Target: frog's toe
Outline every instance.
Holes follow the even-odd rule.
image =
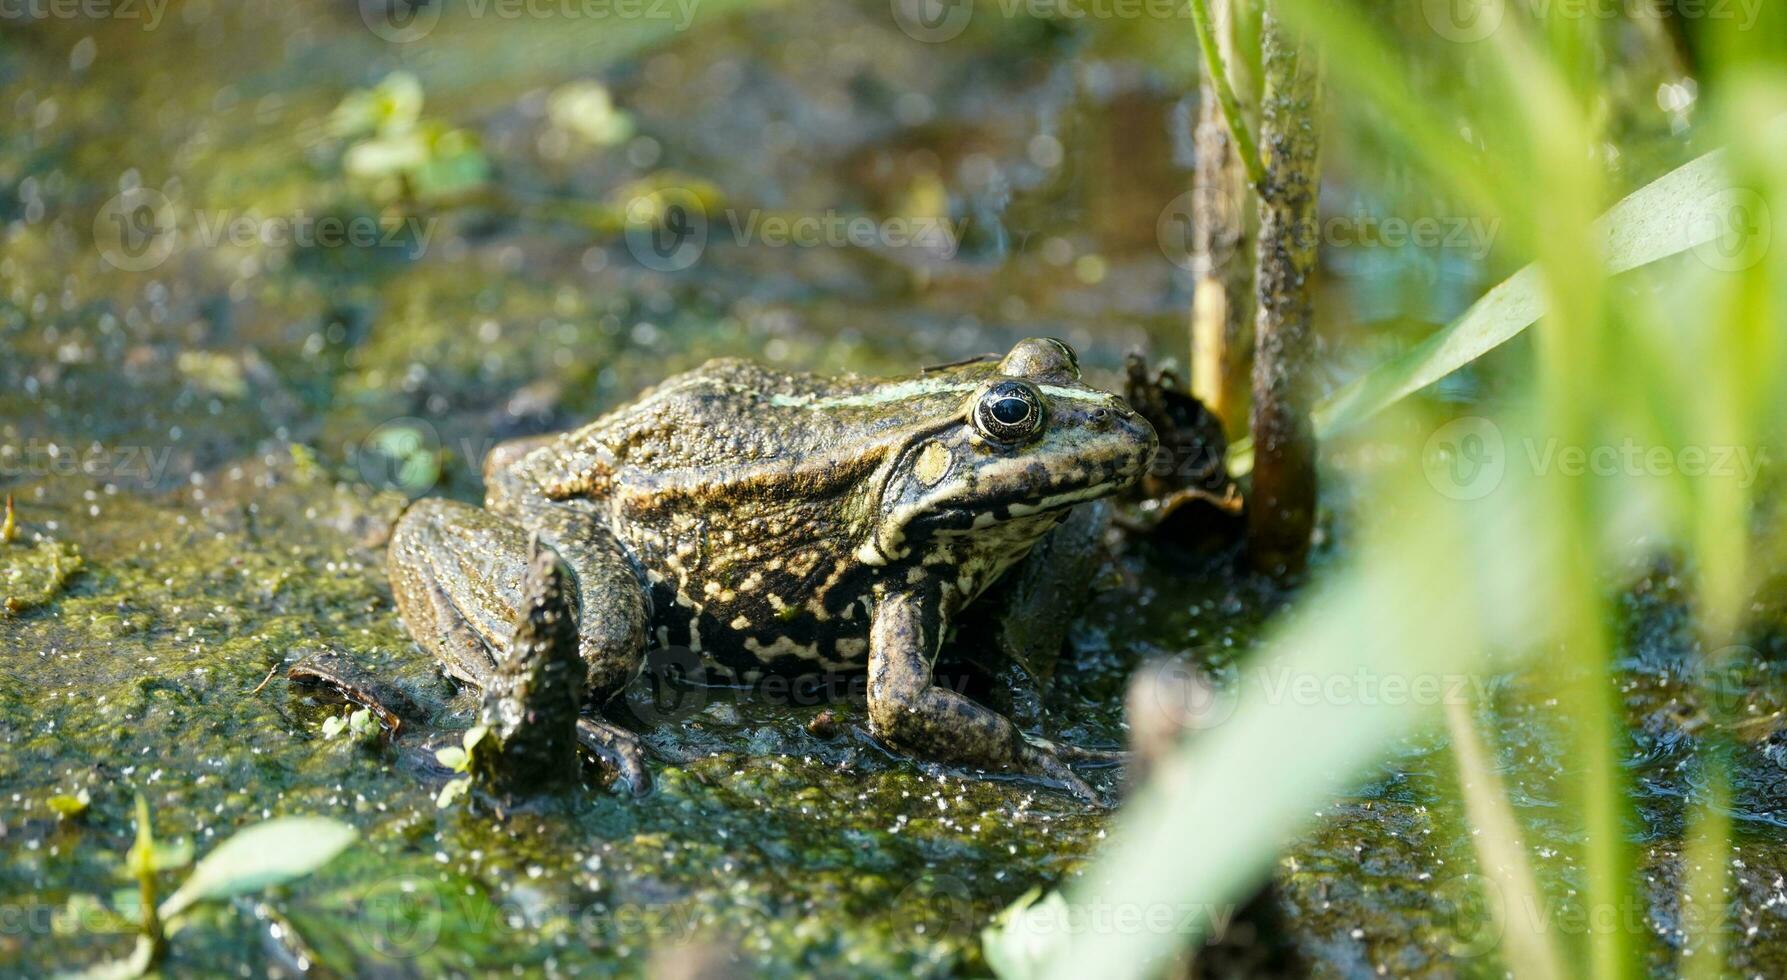
[[[1133,760],[1134,754],[1126,750],[1090,748],[1056,743],[1052,743],[1057,756],[1065,762],[1104,766],[1129,765]]]
[[[1018,766],[1027,774],[1056,784],[1083,800],[1101,808],[1110,808],[1111,801],[1070,768],[1053,746],[1025,741],[1018,751]]]
[[[651,793],[652,781],[646,762],[646,752],[643,744],[636,735],[608,721],[585,717],[578,720],[577,731],[579,743],[592,756],[635,798],[643,798]]]
[[[302,658],[288,669],[287,678],[297,684],[331,688],[345,699],[372,711],[388,731],[395,736],[408,724],[415,724],[425,717],[424,713],[406,693],[374,676],[349,658],[329,650]]]

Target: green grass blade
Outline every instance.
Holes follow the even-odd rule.
[[[1319,404],[1313,413],[1318,438],[1324,438],[1354,427],[1410,394],[1435,382],[1519,334],[1544,314],[1543,281],[1537,266],[1528,265],[1487,292],[1458,319],[1412,349],[1342,387]],[[1724,193],[1731,188],[1722,151],[1713,151],[1639,189],[1606,213],[1599,222],[1606,265],[1611,274],[1627,271],[1708,244],[1725,231],[1730,203]],[[1237,476],[1252,470],[1252,443],[1244,438],[1230,447],[1230,470]]]

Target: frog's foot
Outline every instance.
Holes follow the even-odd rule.
[[[1023,739],[1016,746],[1014,763],[1012,767],[1025,774],[1058,784],[1081,799],[1101,807],[1109,807],[1110,801],[1070,768],[1055,747],[1046,743],[1038,744],[1038,740]]]
[[[287,678],[297,684],[329,687],[345,699],[373,712],[392,736],[398,735],[406,723],[417,723],[424,717],[424,713],[406,693],[374,676],[349,658],[331,651],[327,651],[302,658],[288,669]]]
[[[425,499],[412,506],[395,527],[387,561],[399,613],[410,633],[456,678],[486,690],[495,680],[499,661],[528,602],[523,590],[533,538],[522,525],[488,511],[447,500]],[[643,663],[648,600],[620,546],[604,527],[564,514],[540,543],[553,549],[573,573],[570,591],[575,601],[578,654],[585,668],[585,711],[594,711],[626,687]],[[586,716],[578,721],[578,741],[637,794],[646,785],[642,743],[628,733]]]
[[[886,594],[878,597],[871,629],[868,704],[871,728],[878,737],[917,756],[995,771],[1015,772],[1051,782],[1098,806],[1108,806],[1108,801],[1065,763],[1054,744],[1026,738],[1008,718],[932,680],[931,659],[940,642],[943,625],[933,598],[920,592]]]
[[[1032,739],[1031,742],[1039,742],[1046,746],[1065,762],[1099,766],[1126,765],[1132,761],[1134,754],[1126,750],[1091,748],[1066,744],[1040,739]]]
[[[642,798],[650,793],[652,786],[650,774],[645,761],[645,748],[638,736],[606,720],[583,717],[577,722],[577,735],[580,746],[607,770],[636,798]]]

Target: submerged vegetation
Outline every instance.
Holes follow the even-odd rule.
[[[159,17],[0,18],[0,489],[0,972],[471,974],[511,968],[557,973],[1152,975],[1218,971],[1234,947],[1288,948],[1319,975],[1773,975],[1786,968],[1787,649],[1780,526],[1787,259],[1774,223],[1787,209],[1787,15],[1776,5],[1610,5],[1605,16],[1568,4],[1196,0],[1089,18],[1002,4],[706,2],[677,17],[500,16],[453,3],[392,22],[373,4],[188,2]],[[1066,656],[1031,711],[1064,743],[1116,744],[1167,718],[1143,783],[1098,770],[1097,789],[1127,799],[1109,814],[1033,783],[910,761],[869,737],[860,688],[691,689],[654,666],[617,708],[656,756],[651,795],[635,800],[585,774],[560,806],[493,812],[475,788],[482,705],[443,677],[397,623],[383,562],[391,522],[414,497],[478,498],[481,458],[499,440],[573,426],[709,356],[744,355],[795,369],[906,374],[1042,333],[1067,339],[1104,388],[1130,380],[1185,428],[1152,476],[1184,506],[1127,513]],[[1296,552],[1257,576],[1227,536],[1266,466],[1311,493],[1321,472],[1320,508],[1253,511]],[[392,686],[415,714],[402,722],[287,678],[292,665],[332,652]],[[1289,373],[1253,362],[1261,289],[1294,301]],[[1245,438],[1264,393],[1302,458]],[[1228,434],[1227,473],[1198,448]],[[1216,411],[1175,400],[1180,377]]]

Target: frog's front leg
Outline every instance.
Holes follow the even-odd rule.
[[[930,759],[991,770],[1015,771],[1058,781],[1083,798],[1102,803],[1097,793],[1061,761],[1051,747],[1030,743],[1010,720],[954,691],[933,683],[932,668],[944,631],[942,604],[935,588],[919,587],[904,591],[886,590],[876,598],[870,638],[868,704],[871,726],[876,735],[898,747]]]
[[[956,621],[953,647],[963,650],[962,656],[977,661],[992,677],[995,695],[1007,701],[998,705],[1026,731],[1040,731],[1044,722],[1043,704],[1070,629],[1092,597],[1085,584],[1093,579],[1104,559],[1103,538],[1112,521],[1113,508],[1103,499],[1074,507],[1064,521],[1042,538],[1018,565],[1007,572],[994,589],[970,605]]]
[[[454,501],[427,498],[410,507],[395,527],[387,561],[400,616],[413,637],[438,658],[450,674],[481,689],[489,685],[530,597],[523,595],[532,532],[517,521]],[[552,548],[573,572],[579,654],[586,668],[586,703],[599,706],[620,692],[636,676],[643,662],[650,602],[621,546],[604,526],[571,513],[560,518],[540,542]],[[635,735],[599,718],[579,719],[579,742],[617,773],[636,795],[649,789],[643,748]]]

